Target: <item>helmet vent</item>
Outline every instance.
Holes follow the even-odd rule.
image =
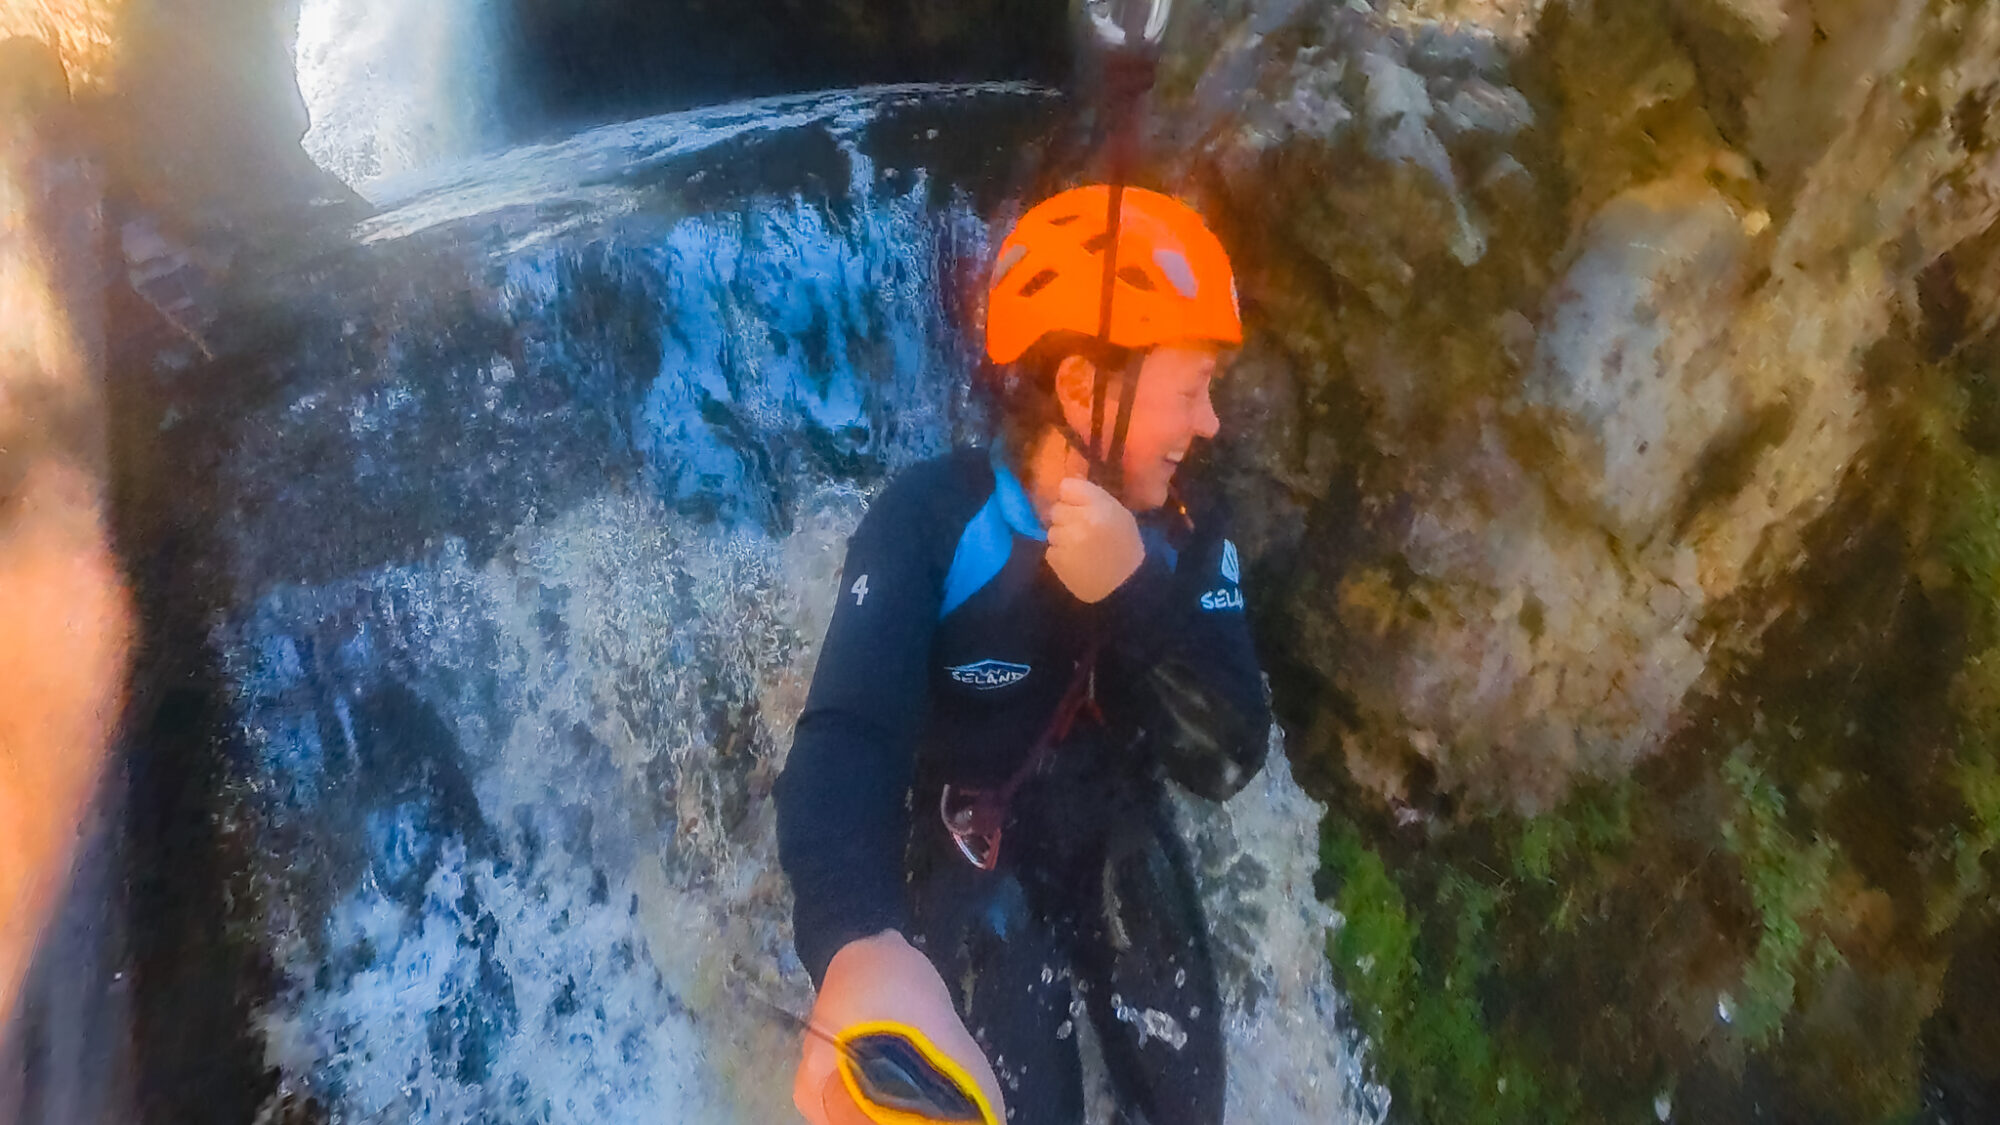
[[[1154,251],[1152,259],[1182,298],[1192,300],[1198,295],[1199,284],[1192,268],[1186,257],[1176,249],[1161,247]]]
[[[1157,288],[1150,277],[1138,267],[1129,265],[1119,268],[1118,273],[1118,278],[1129,286],[1144,292],[1154,292]]]
[[[1111,235],[1109,231],[1099,233],[1083,243],[1082,246],[1085,251],[1092,254],[1101,254],[1111,245]]]
[[[1063,227],[1075,222],[1083,216],[1077,213],[1071,213],[1064,215],[1052,218],[1048,220],[1048,225],[1056,227]]]
[[[1059,273],[1052,269],[1043,269],[1034,275],[1019,291],[1019,296],[1023,298],[1030,298],[1058,279]]]
[[[995,266],[990,286],[996,288],[1001,285],[1012,272],[1027,256],[1028,250],[1025,245],[1016,244],[1008,248],[1000,257]]]

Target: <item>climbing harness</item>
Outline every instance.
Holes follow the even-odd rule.
[[[1003,828],[1013,797],[1070,735],[1078,718],[1086,715],[1103,727],[1105,719],[1095,699],[1095,675],[1103,638],[1098,634],[1078,660],[1070,682],[1053,713],[1052,718],[1015,772],[999,788],[983,790],[945,785],[940,790],[939,814],[964,858],[979,870],[992,871],[997,866]],[[1170,486],[1168,505],[1173,523],[1168,532],[1170,542],[1192,534],[1193,525],[1177,488]]]
[[[999,788],[980,790],[944,785],[940,791],[939,814],[965,859],[978,869],[991,872],[997,866],[1004,823],[1014,795],[1068,736],[1078,716],[1087,709],[1100,724],[1103,720],[1094,700],[1095,665],[1100,643],[1094,639],[1076,665],[1076,670],[1051,719],[1021,765]]]

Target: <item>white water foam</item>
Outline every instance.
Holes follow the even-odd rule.
[[[390,209],[362,223],[358,233],[369,243],[405,237],[443,224],[529,204],[544,209],[584,203],[592,222],[613,215],[636,199],[632,184],[663,164],[739,138],[819,124],[847,137],[868,126],[882,111],[905,105],[938,105],[961,99],[998,96],[1047,96],[1048,90],[1026,83],[992,82],[960,85],[908,84],[766,97],[677,112],[590,129],[558,142],[519,146],[500,153],[406,172],[374,184],[370,199]]]
[[[374,202],[383,181],[486,151],[501,140],[494,110],[498,82],[493,31],[482,0],[424,0],[418,4],[388,0],[301,0],[294,51],[296,72],[311,124],[301,144],[316,163]]]

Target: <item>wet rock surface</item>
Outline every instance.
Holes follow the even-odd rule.
[[[754,96],[886,82],[1024,79],[1059,82],[1068,74],[1069,8],[1062,0],[839,0],[830,4],[775,0],[729,3],[701,1],[669,6],[517,0],[504,6],[495,29],[497,69],[522,76],[522,89],[500,94],[516,136],[585,121],[617,119]]]
[[[1359,487],[1366,560],[1314,578],[1323,601],[1295,607],[1341,638],[1338,650],[1303,645],[1304,662],[1330,670],[1363,719],[1345,739],[1351,770],[1385,793],[1407,798],[1414,762],[1478,803],[1544,809],[1577,777],[1616,777],[1671,738],[1717,647],[1749,647],[1762,622],[1732,601],[1795,567],[1798,541],[1874,433],[1862,394],[1863,355],[1886,334],[1917,273],[1994,218],[1982,147],[1911,100],[1974,101],[1996,45],[1979,13],[1881,8],[1763,42],[1743,18],[1554,6],[1518,38],[1470,13],[1453,22],[1346,8],[1248,12],[1211,30],[1220,45],[1199,68],[1173,133],[1200,145],[1187,170],[1206,177],[1255,247],[1249,299],[1269,312],[1266,345],[1282,352],[1303,423],[1341,445],[1338,474],[1313,471],[1283,443],[1260,443],[1258,468],[1323,502],[1334,474]],[[1780,102],[1809,124],[1758,124]]]
[[[1754,1119],[1756,1110],[1884,1121],[1925,1103],[1940,1120],[1976,1119],[1986,1096],[1955,1076],[1970,1057],[1926,1020],[1954,949],[1983,928],[1992,843],[1985,659],[1992,635],[1986,359],[1986,232],[1996,215],[1986,118],[2000,43],[1988,12],[1959,5],[1267,5],[1209,8],[1179,42],[1155,163],[1229,218],[1257,331],[1224,394],[1254,440],[1222,444],[1217,457],[1263,516],[1256,546],[1277,696],[1307,788],[1329,801],[1324,884],[1349,920],[1333,955],[1377,1039],[1399,1110],[1422,1120]]]

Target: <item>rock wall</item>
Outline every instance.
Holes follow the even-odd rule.
[[[190,234],[261,219],[317,198],[344,198],[338,184],[317,171],[297,145],[308,124],[289,53],[297,5],[280,0],[234,3],[223,0],[16,0],[0,7],[0,41],[13,36],[54,45],[81,108],[79,135],[112,176],[111,193],[121,212],[139,208],[190,229]]]
[[[1669,3],[1221,4],[1190,19],[1169,62],[1151,172],[1198,195],[1229,225],[1254,334],[1224,392],[1237,435],[1217,455],[1255,519],[1262,629],[1300,774],[1329,804],[1322,881],[1348,922],[1331,950],[1402,1113],[1429,1120],[1982,1119],[1995,1105],[1990,1029],[1947,996],[1951,980],[1981,980],[2000,808],[1993,798],[2000,517],[1992,266],[1996,194],[1990,109],[2000,72],[2000,30],[1985,6],[1948,3]]]
[[[1993,222],[1997,198],[1985,117],[2000,59],[2000,27],[1983,7],[1911,1],[1891,4],[1594,4],[1451,6],[1452,19],[1415,6],[1236,5],[1188,36],[1167,135],[1185,153],[1174,173],[1204,182],[1246,249],[1246,298],[1262,326],[1236,393],[1265,423],[1236,449],[1263,492],[1324,532],[1294,568],[1283,642],[1321,697],[1339,696],[1355,721],[1322,724],[1326,706],[1301,697],[1300,713],[1361,783],[1399,802],[1439,789],[1487,807],[1548,808],[1580,777],[1617,777],[1666,744],[1729,654],[1753,649],[1775,588],[1801,563],[1801,539],[1878,430],[1863,399],[1864,357],[1887,333],[1925,267]]]
[[[723,3],[701,0],[665,5],[632,4],[619,0],[511,0],[492,6],[499,69],[507,76],[498,100],[513,137],[530,136],[575,123],[637,116],[753,96],[889,82],[1027,79],[1061,82],[1068,73],[1068,5],[1065,0],[777,0]]]

